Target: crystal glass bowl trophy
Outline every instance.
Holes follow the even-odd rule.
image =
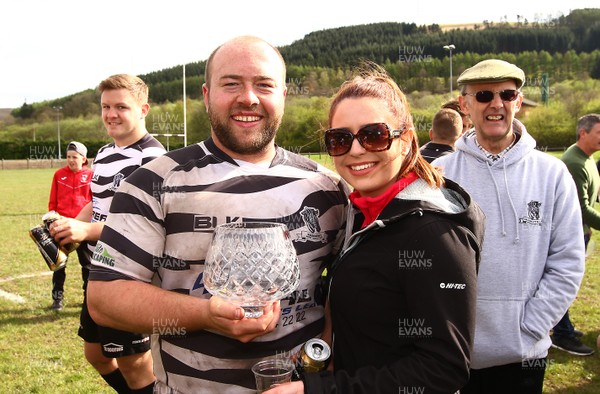
[[[207,291],[243,308],[247,318],[256,318],[262,315],[262,308],[269,303],[284,298],[296,290],[300,279],[300,270],[296,252],[291,241],[289,231],[285,224],[260,222],[237,222],[217,226],[214,232],[212,242],[205,260],[204,275],[204,283]]]

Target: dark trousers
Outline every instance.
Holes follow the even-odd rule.
[[[52,297],[53,301],[63,300],[64,296],[64,285],[66,277],[66,267],[60,269],[53,272],[52,279]]]
[[[481,369],[470,369],[470,380],[465,387],[460,390],[460,394],[542,394],[544,376],[547,363],[547,358],[527,360],[520,363],[510,364]]]
[[[568,337],[575,338],[574,330],[574,326],[570,320],[569,311],[567,310],[565,314],[553,329],[553,334],[554,338],[558,339],[564,337]],[[590,240],[590,234],[584,234],[585,250],[587,250],[587,246]]]
[[[59,270],[53,272],[52,279],[52,297],[53,301],[59,300],[63,300],[64,296],[64,285],[66,278],[66,267]],[[91,264],[90,255],[87,244],[88,243],[82,242],[76,251],[78,256],[79,261],[82,266],[82,280],[87,283],[87,277],[89,273],[89,269],[83,267],[87,267]]]
[[[564,337],[568,337],[575,338],[574,330],[574,326],[571,321],[569,316],[569,312],[568,310],[558,323],[554,326],[553,331],[553,337],[557,339]]]

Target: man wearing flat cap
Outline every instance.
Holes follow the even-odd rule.
[[[536,143],[525,127],[515,116],[520,110],[523,98],[520,90],[525,80],[524,72],[515,65],[502,60],[492,59],[483,61],[464,71],[457,80],[461,90],[460,104],[475,126],[456,142],[456,153],[436,159],[432,164],[441,167],[445,176],[461,184],[486,213],[486,232],[478,278],[476,327],[469,382],[460,393],[542,393],[548,350],[551,345],[549,332],[563,316],[575,298],[583,276],[585,256],[581,214],[575,185],[565,165],[558,159],[535,149]]]

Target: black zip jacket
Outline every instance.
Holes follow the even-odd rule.
[[[406,191],[401,191],[384,209],[375,222],[347,237],[343,251],[330,269],[330,287],[329,296],[334,335],[333,348],[334,373],[307,374],[303,376],[306,393],[454,393],[467,383],[469,375],[470,353],[474,333],[477,272],[484,230],[484,214],[460,186],[447,179],[442,193],[430,187],[421,200],[402,198]],[[353,229],[352,218],[361,226],[363,215],[350,206],[349,229]],[[437,204],[441,196],[454,206],[453,213]]]

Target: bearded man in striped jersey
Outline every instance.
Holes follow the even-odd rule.
[[[152,333],[152,350],[157,383],[155,390],[160,393],[256,393],[251,366],[259,360],[281,354],[293,354],[309,339],[324,335],[324,302],[318,278],[337,250],[343,231],[348,189],[338,175],[303,157],[278,147],[274,141],[282,119],[286,94],[285,63],[278,50],[258,37],[236,37],[218,47],[207,60],[203,94],[211,125],[211,139],[169,153],[143,167],[125,181],[112,203],[110,215],[95,254],[94,267],[90,277],[89,303],[92,316],[102,324],[120,329]],[[215,225],[238,221],[263,221],[286,223],[300,262],[301,280],[297,291],[286,299],[267,305],[259,318],[245,318],[243,309],[207,293],[202,278],[204,262]]]

